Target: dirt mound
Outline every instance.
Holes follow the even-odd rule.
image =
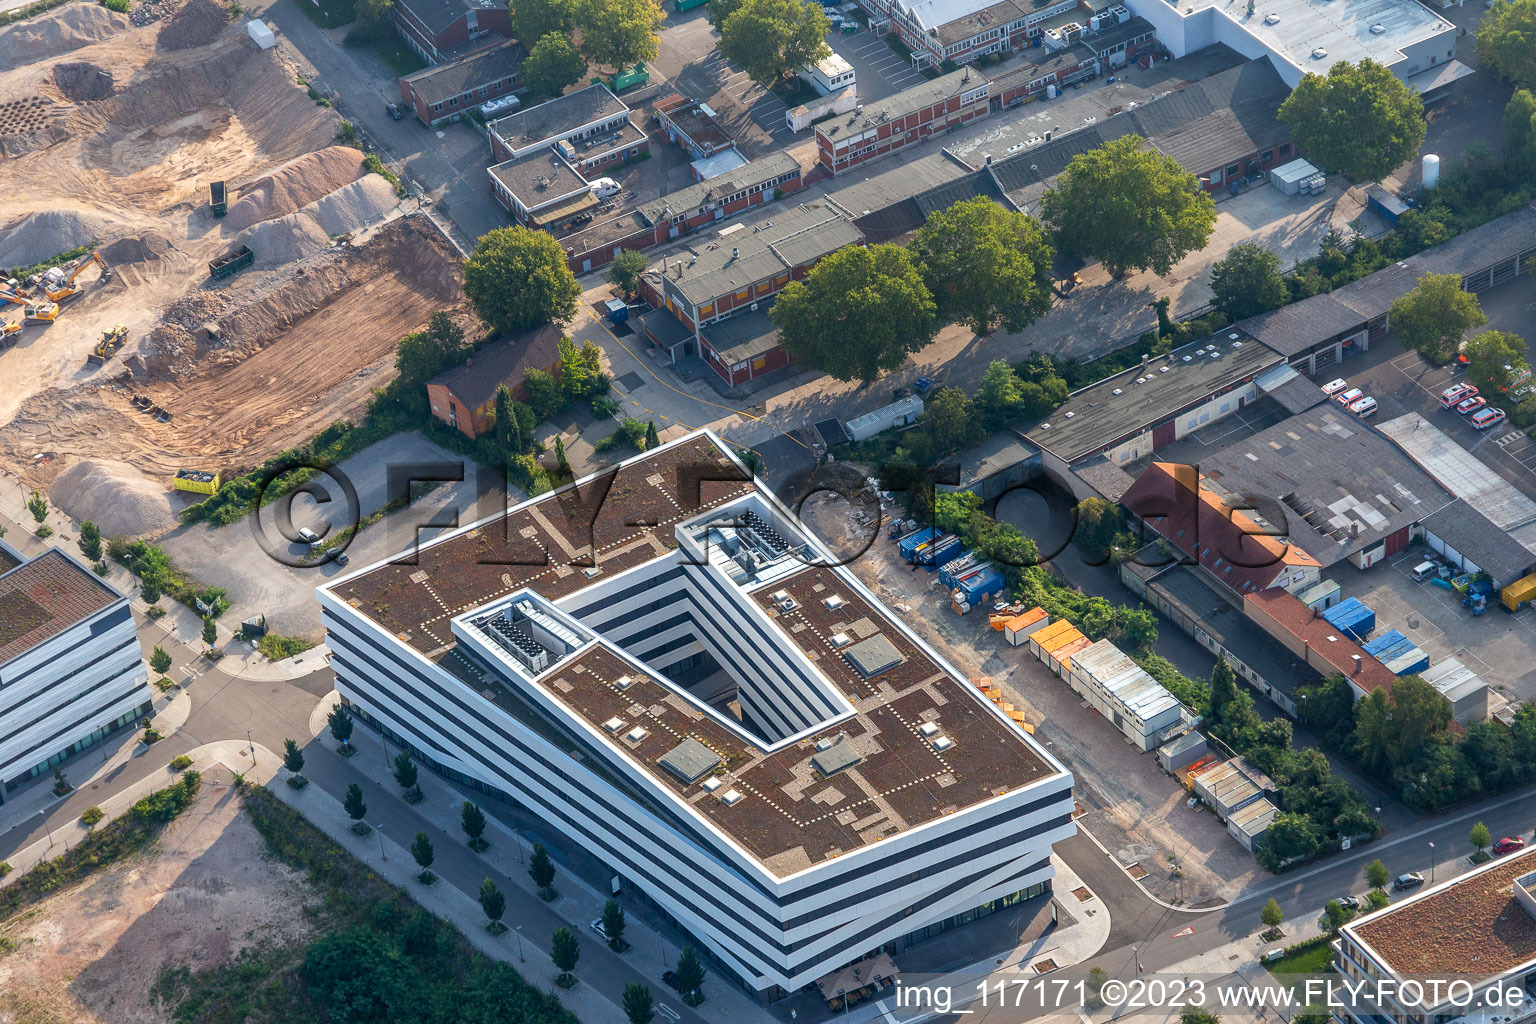
[[[99,252],[111,267],[119,267],[130,264],[159,261],[175,247],[170,240],[156,233],[151,232],[141,235],[122,238],[106,246],[100,248]]]
[[[55,65],[53,69],[53,82],[66,97],[76,102],[84,102],[103,99],[111,95],[115,89],[113,73],[88,62],[69,62]]]
[[[299,157],[243,187],[239,200],[232,205],[225,220],[225,235],[236,234],[260,222],[290,214],[345,185],[363,176],[364,153],[349,147],[331,146]]]
[[[129,19],[124,15],[112,12],[94,2],[71,4],[48,14],[21,22],[0,31],[0,68],[19,67],[105,39],[129,26]]]
[[[27,266],[56,254],[102,238],[120,225],[116,219],[98,212],[57,210],[35,213],[0,228],[0,267]]]
[[[157,37],[157,45],[160,50],[173,51],[195,47],[211,42],[228,23],[228,12],[212,0],[189,0],[160,30]]]
[[[331,193],[291,214],[261,223],[240,236],[240,241],[250,246],[260,264],[275,265],[298,260],[324,249],[333,237],[353,232],[381,218],[398,204],[393,186],[377,175],[369,175]]]
[[[52,503],[78,519],[88,519],[97,525],[107,537],[158,534],[174,526],[176,522],[172,496],[165,486],[154,481],[126,464],[112,461],[88,459],[73,464],[58,475],[49,491]]]

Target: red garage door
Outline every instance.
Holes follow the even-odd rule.
[[[1408,545],[1409,541],[1410,527],[1405,527],[1385,538],[1385,555],[1389,558],[1405,549]]]
[[[1173,442],[1175,438],[1176,424],[1171,420],[1153,427],[1153,449],[1155,450]]]

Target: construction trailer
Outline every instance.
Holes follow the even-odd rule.
[[[1392,629],[1368,641],[1361,645],[1363,651],[1376,657],[1394,646],[1403,643],[1407,638],[1399,631]]]
[[[913,532],[904,537],[899,541],[898,550],[902,559],[910,563],[915,560],[917,549],[941,535],[941,531],[931,526]]]
[[[1451,705],[1454,720],[1464,726],[1487,720],[1489,716],[1490,691],[1485,682],[1474,672],[1466,667],[1458,658],[1447,658],[1434,664],[1420,673],[1422,678],[1444,696]]]
[[[977,565],[957,578],[954,587],[954,597],[969,607],[973,607],[985,603],[1001,594],[1006,586],[1006,580],[1001,569],[988,561]]]
[[[1109,640],[1099,640],[1074,654],[1063,672],[1063,677],[1073,689],[1141,751],[1152,751],[1169,732],[1182,723],[1182,705],[1130,657]]]
[[[952,588],[955,584],[957,578],[982,561],[983,557],[974,552],[962,551],[942,564],[939,569],[939,576],[941,584]]]
[[[1002,631],[1007,642],[1014,647],[1027,645],[1031,635],[1050,624],[1050,617],[1041,607],[1035,607],[1017,616],[1005,623]]]
[[[1397,677],[1413,674],[1417,674],[1428,668],[1430,664],[1429,656],[1421,649],[1413,645],[1410,649],[1383,663],[1387,669]]]

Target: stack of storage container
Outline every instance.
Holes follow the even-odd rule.
[[[1064,663],[1069,665],[1071,654],[1090,645],[1090,641],[1067,620],[1059,620],[1034,632],[1029,638],[1030,652],[1060,677]]]
[[[1139,750],[1152,750],[1166,733],[1182,720],[1181,704],[1129,656],[1108,640],[1100,640],[1076,652],[1064,667],[1063,676],[1075,692],[1082,696],[1102,715],[1119,729]]]
[[[1002,593],[1006,583],[1001,569],[990,562],[983,562],[965,569],[955,576],[952,597],[952,607],[962,615],[972,607],[983,604]]]
[[[1004,637],[1011,646],[1027,645],[1032,634],[1049,625],[1050,621],[1048,614],[1041,607],[1035,607],[1006,622],[1003,627]]]
[[[1335,628],[1347,634],[1357,642],[1363,641],[1375,627],[1375,613],[1356,598],[1350,598],[1322,612],[1322,617]]]
[[[1401,676],[1419,672],[1428,667],[1429,659],[1426,653],[1394,629],[1386,632],[1362,645],[1362,650],[1374,657],[1397,676]]]

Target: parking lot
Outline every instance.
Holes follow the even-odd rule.
[[[913,68],[907,58],[893,50],[883,38],[867,30],[855,34],[845,35],[834,33],[829,35],[828,42],[834,50],[854,67],[859,98],[865,102],[871,102],[912,87],[924,81],[923,76]]]

